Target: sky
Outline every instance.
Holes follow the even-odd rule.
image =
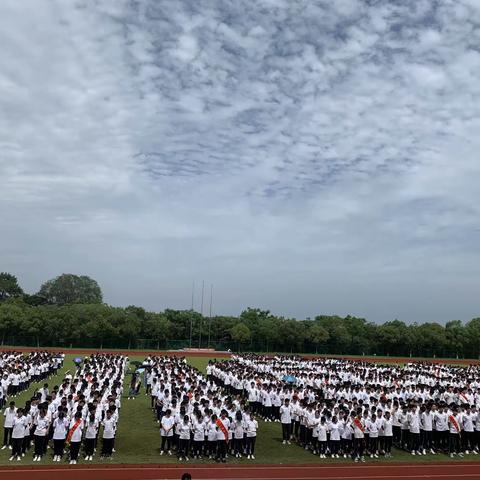
[[[191,307],[192,281],[196,281],[194,307],[201,310],[201,282],[206,281],[203,313],[207,313],[213,283],[213,314],[238,314],[246,307],[259,307],[287,317],[304,318],[322,314],[357,315],[379,323],[397,318],[409,322],[467,320],[480,315],[480,0],[33,0],[1,0],[0,11],[0,270],[15,273],[26,292],[35,293],[43,282],[64,272],[89,275],[99,281],[107,303],[124,306],[134,304],[153,310]]]

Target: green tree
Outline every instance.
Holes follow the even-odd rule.
[[[250,340],[251,336],[251,332],[247,325],[241,322],[233,326],[230,332],[233,341],[237,342],[240,351],[240,344],[244,344]]]
[[[24,293],[22,289],[19,285],[16,276],[6,272],[0,272],[0,301],[6,300],[7,298],[20,296]]]
[[[314,323],[310,328],[308,334],[309,340],[315,344],[316,348],[316,353],[318,353],[318,349],[320,345],[326,343],[330,336],[327,330],[317,323]]]
[[[471,320],[466,324],[465,329],[466,344],[468,351],[469,356],[473,358],[480,358],[480,317]]]
[[[160,342],[168,339],[171,326],[169,321],[165,314],[161,313],[150,313],[150,312],[146,314],[145,328],[145,332],[148,338],[156,340],[157,344],[157,349],[160,349]]]
[[[411,341],[408,327],[404,322],[397,320],[387,322],[377,327],[376,336],[379,347],[381,353],[392,355],[408,355]]]
[[[13,303],[5,302],[0,304],[0,332],[2,345],[4,344],[7,334],[14,338],[26,334],[22,327],[25,327],[24,320],[25,314],[23,306]]]
[[[102,292],[97,282],[88,276],[79,276],[71,274],[63,274],[55,278],[46,282],[42,285],[38,295],[45,298],[50,303],[59,305],[76,304],[101,304],[103,299]]]
[[[446,342],[448,351],[448,356],[459,356],[463,357],[464,353],[465,328],[460,320],[454,320],[447,323],[445,327]]]

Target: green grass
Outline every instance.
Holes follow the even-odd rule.
[[[127,400],[128,388],[130,377],[127,373],[125,378],[124,393],[116,442],[116,452],[112,460],[102,461],[96,456],[94,462],[87,463],[177,463],[176,457],[159,456],[160,438],[159,427],[150,408],[150,399],[144,393],[143,389],[138,397],[134,400]],[[275,464],[298,463],[324,464],[329,463],[343,463],[352,461],[343,459],[321,459],[304,450],[297,445],[285,446],[281,444],[281,425],[277,423],[267,423],[260,421],[258,436],[256,446],[256,460],[238,459],[229,459],[229,463],[242,464],[256,463],[260,464],[271,463]],[[450,460],[446,455],[412,456],[403,451],[393,450],[394,457],[391,461],[386,459],[368,460],[368,463],[386,463],[390,461],[421,462],[437,462]],[[60,384],[66,370],[73,368],[73,358],[78,355],[66,355],[64,366],[57,376],[48,380],[50,387]],[[190,357],[186,359],[198,369],[205,371],[209,358],[198,357]],[[17,406],[23,406],[24,403],[43,382],[29,388],[31,389],[15,399]],[[10,450],[2,450],[0,454],[0,465],[9,464]],[[22,461],[14,464],[19,465],[33,464],[31,450]],[[42,460],[41,464],[53,464],[51,457],[52,450],[48,450],[47,456]],[[141,361],[144,357],[131,355],[130,361]],[[478,457],[468,457],[470,462]],[[212,462],[203,460],[197,463],[208,463]],[[3,428],[3,414],[0,421]],[[84,463],[82,458],[79,463]]]

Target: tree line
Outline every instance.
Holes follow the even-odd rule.
[[[238,316],[226,316],[216,315],[208,318],[195,311],[166,309],[162,312],[150,312],[136,305],[123,308],[110,306],[103,303],[101,290],[97,283],[88,277],[62,276],[45,283],[36,295],[26,295],[11,274],[0,274],[0,342],[4,345],[123,348],[171,348],[196,347],[265,352],[287,352],[337,354],[480,358],[480,318],[475,318],[465,323],[459,320],[452,320],[444,325],[434,322],[419,324],[394,320],[379,324],[354,316],[319,315],[311,319],[298,320],[274,315],[267,310],[248,308]]]

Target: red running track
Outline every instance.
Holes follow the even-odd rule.
[[[158,355],[198,357],[223,358],[230,358],[232,354],[227,352],[194,350],[190,351],[175,350],[171,351],[150,350],[140,350],[108,349],[104,350],[100,349],[89,349],[85,348],[65,349],[54,347],[37,348],[33,347],[1,347],[0,351],[9,351],[13,350],[21,352],[29,352],[38,350],[43,351],[62,352],[62,353],[78,355],[89,355],[93,353],[103,353],[120,354],[130,356],[137,356]],[[310,359],[321,358],[335,358],[353,361],[379,363],[385,362],[392,363],[407,363],[416,361],[442,364],[475,365],[480,364],[480,359],[451,359],[403,357],[365,356],[364,357],[344,355],[323,355],[301,354],[302,357]]]
[[[104,465],[48,466],[30,466],[0,467],[0,478],[8,480],[164,480],[180,480],[183,473],[189,472],[194,480],[239,480],[243,479],[258,480],[303,480],[326,479],[349,480],[423,480],[428,479],[453,480],[480,479],[480,463],[446,463],[432,464],[399,464],[377,465],[361,464],[339,465],[258,465],[241,466],[235,465]]]

